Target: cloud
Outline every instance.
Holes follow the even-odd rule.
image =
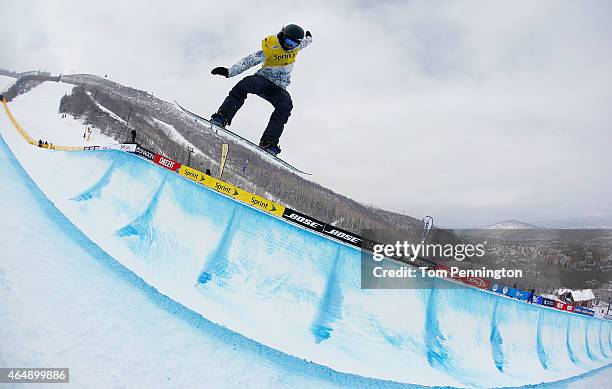
[[[315,42],[298,57],[289,90],[294,100],[294,111],[281,141],[285,158],[314,174],[315,180],[355,199],[418,216],[432,213],[441,224],[464,225],[483,224],[511,218],[529,220],[582,215],[612,210],[611,139],[612,60],[610,2],[538,2],[316,1],[304,2],[239,2],[180,1],[160,3],[108,1],[103,3],[22,1],[6,3],[3,28],[11,37],[0,41],[0,66],[22,70],[43,68],[55,73],[75,71],[104,74],[121,83],[148,90],[167,100],[176,99],[204,114],[214,111],[239,77],[227,80],[209,75],[211,67],[230,64],[258,49],[262,38],[278,31],[283,24],[297,23],[312,31]],[[233,129],[257,140],[272,109],[261,99],[249,98],[233,124]]]

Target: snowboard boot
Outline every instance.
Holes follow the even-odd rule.
[[[227,119],[222,113],[218,112],[212,115],[210,121],[213,124],[224,129],[227,124]]]
[[[274,156],[277,156],[281,151],[281,150],[277,143],[273,141],[267,140],[261,140],[259,146],[262,149],[268,153]]]

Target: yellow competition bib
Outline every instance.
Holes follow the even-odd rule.
[[[293,63],[295,60],[299,51],[297,47],[290,51],[286,51],[281,47],[279,42],[277,36],[271,35],[262,40],[262,48],[264,55],[266,59],[263,67],[284,66]]]

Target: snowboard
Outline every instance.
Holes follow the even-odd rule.
[[[248,148],[253,150],[260,154],[261,156],[282,166],[295,173],[306,175],[310,175],[310,173],[305,172],[295,167],[289,163],[278,157],[265,151],[256,144],[245,138],[223,127],[220,127],[210,122],[210,120],[194,113],[185,108],[175,101],[175,103],[179,109],[197,121],[200,121],[204,123],[217,133],[220,133],[239,141],[245,144]]]

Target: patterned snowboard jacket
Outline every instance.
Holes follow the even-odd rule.
[[[233,77],[241,73],[250,68],[263,62],[263,66],[255,73],[264,77],[271,81],[278,86],[285,90],[290,83],[290,74],[293,68],[298,52],[313,42],[311,37],[305,37],[295,49],[286,52],[280,45],[276,35],[270,35],[262,40],[262,49],[242,59],[230,67],[228,73],[228,77]]]

